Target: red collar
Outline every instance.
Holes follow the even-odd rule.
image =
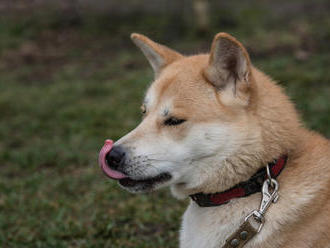
[[[200,207],[209,207],[222,205],[228,203],[232,198],[246,197],[250,195],[261,191],[263,183],[267,176],[266,167],[263,167],[248,180],[240,183],[225,191],[211,194],[198,193],[190,196],[192,200],[196,202]],[[272,178],[277,178],[283,169],[287,161],[288,157],[289,156],[285,155],[281,157],[268,164]]]

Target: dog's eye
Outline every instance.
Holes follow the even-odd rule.
[[[141,108],[141,112],[143,115],[146,114],[146,109],[145,105],[142,105]]]
[[[173,117],[169,117],[171,118],[166,119],[164,123],[164,124],[168,126],[179,125],[186,121],[187,120],[182,119],[178,119]]]

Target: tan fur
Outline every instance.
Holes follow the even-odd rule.
[[[266,223],[264,229],[245,247],[264,248],[323,248],[330,247],[330,142],[318,134],[304,128],[294,107],[279,85],[253,66],[245,49],[239,42],[228,34],[221,33],[216,36],[211,49],[211,57],[207,54],[186,57],[170,52],[164,47],[152,42],[144,36],[134,34],[133,38],[138,39],[157,51],[167,62],[157,72],[157,77],[149,90],[154,98],[152,103],[146,103],[147,112],[143,122],[129,138],[125,139],[122,143],[127,144],[153,130],[178,142],[184,139],[192,126],[202,123],[220,122],[232,125],[235,131],[248,134],[238,149],[223,161],[216,172],[208,175],[206,181],[194,188],[185,183],[177,184],[172,187],[173,194],[181,198],[197,192],[211,193],[225,190],[240,182],[248,179],[262,166],[283,154],[288,154],[289,160],[284,170],[278,179],[280,186],[278,203],[272,205],[266,215]],[[197,244],[208,244],[208,248],[221,247],[227,237],[236,229],[247,214],[258,207],[260,200],[260,194],[255,194],[246,198],[232,200],[228,205],[212,208],[201,208],[192,202],[184,216],[181,238],[181,247],[198,247]],[[230,51],[241,51],[247,62],[247,75],[238,75],[234,91],[228,82],[229,74],[213,75],[217,70],[207,70],[213,63],[216,42],[222,38],[229,42]],[[167,101],[171,101],[170,115],[188,120],[186,124],[173,127],[166,127],[162,124],[165,117],[159,114],[160,109]],[[214,79],[223,81],[220,87],[216,87]],[[211,239],[206,241],[198,235]],[[216,165],[219,161],[210,161]]]
[[[140,34],[132,33],[131,38],[136,45],[141,49],[149,61],[157,77],[160,72],[165,66],[182,57],[180,54],[166,47],[154,42],[146,37]]]

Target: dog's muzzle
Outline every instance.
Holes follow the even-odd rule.
[[[126,157],[126,153],[124,148],[120,146],[113,146],[113,140],[106,140],[104,145],[101,150],[99,154],[99,164],[104,173],[111,179],[118,180],[120,185],[126,188],[135,189],[130,191],[138,192],[151,191],[155,186],[155,185],[164,183],[168,181],[172,178],[171,174],[166,172],[158,173],[160,174],[150,177],[145,177],[137,179],[125,173],[121,172],[125,164]]]

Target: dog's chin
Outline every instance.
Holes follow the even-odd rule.
[[[124,189],[132,193],[145,193],[153,191],[165,185],[170,181],[172,177],[171,174],[167,173],[162,173],[158,175],[158,176],[146,178],[145,179],[137,180],[130,178],[125,178],[121,179],[118,181],[120,186]]]

